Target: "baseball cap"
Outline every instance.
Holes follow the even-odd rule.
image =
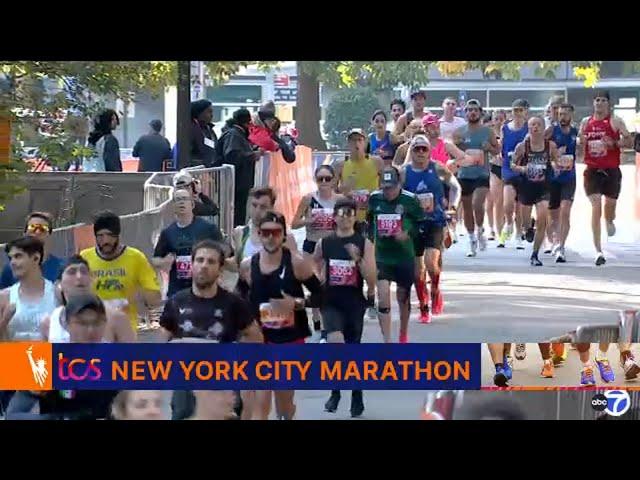
[[[415,90],[410,94],[410,98],[413,100],[415,97],[420,95],[424,97],[426,100],[426,92],[423,90]]]
[[[173,183],[174,187],[189,185],[193,182],[193,178],[188,172],[184,171],[180,171],[175,175],[173,179]]]
[[[470,107],[476,107],[481,110],[482,110],[482,106],[479,100],[475,99],[470,99],[466,102],[465,106],[465,110]]]
[[[430,147],[430,143],[428,139],[423,135],[417,135],[412,138],[411,143],[411,147],[418,146],[425,146]]]
[[[422,118],[422,122],[423,126],[432,125],[440,125],[440,120],[439,118],[436,114],[430,113],[425,115]]]
[[[382,175],[381,186],[383,188],[390,188],[398,186],[400,183],[400,179],[399,175],[398,170],[392,167],[387,167],[382,171]]]
[[[76,315],[83,311],[88,309],[93,310],[101,314],[106,314],[105,306],[100,298],[92,294],[84,294],[70,298],[65,306],[65,311],[68,316]]]
[[[358,135],[364,138],[365,140],[367,137],[367,136],[363,130],[359,128],[352,128],[351,130],[350,128],[348,135],[347,134],[347,139],[349,139],[354,135]]]
[[[512,104],[512,108],[520,108],[529,109],[530,105],[528,101],[524,99],[519,98],[519,99],[514,100]]]

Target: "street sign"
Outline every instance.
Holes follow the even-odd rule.
[[[275,88],[274,93],[274,102],[297,102],[297,88]]]
[[[290,80],[289,75],[285,74],[274,74],[274,86],[277,87],[289,87],[290,83]]]

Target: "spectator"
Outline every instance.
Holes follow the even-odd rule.
[[[159,390],[138,390],[136,391],[120,391],[114,399],[112,406],[112,417],[116,420],[169,420],[171,416],[170,413],[170,392]]]
[[[207,167],[213,166],[215,159],[215,146],[218,140],[213,128],[212,120],[213,118],[213,110],[212,103],[204,98],[191,103],[191,110],[192,126],[191,131],[190,166],[203,165]]]
[[[173,177],[174,189],[188,189],[194,196],[195,205],[193,211],[194,215],[198,217],[203,216],[217,216],[219,213],[219,207],[206,195],[202,192],[200,182],[196,180],[186,171],[180,171]]]
[[[138,172],[155,172],[164,171],[163,162],[172,158],[171,147],[169,141],[160,133],[163,126],[162,121],[157,119],[150,122],[150,132],[140,137],[133,148],[132,156],[140,159],[138,167]]]
[[[227,120],[227,128],[219,140],[219,144],[216,150],[220,163],[234,165],[235,169],[234,225],[235,226],[246,224],[246,212],[249,193],[254,184],[255,164],[264,152],[263,149],[254,150],[249,140],[249,130],[251,123],[251,114],[247,109],[241,108],[233,113],[232,119]]]
[[[253,144],[269,152],[275,152],[281,150],[283,157],[287,163],[293,163],[295,160],[295,147],[283,139],[278,136],[281,124],[280,120],[275,116],[275,106],[273,102],[269,102],[259,109],[258,113],[253,116],[253,120],[249,130],[249,141]]]
[[[115,110],[109,109],[103,111],[94,121],[94,130],[89,134],[88,141],[89,146],[95,149],[94,155],[83,160],[82,170],[85,172],[96,172],[113,171],[120,172],[123,170],[120,156],[120,148],[118,140],[112,133],[120,123],[118,115]]]
[[[39,239],[44,244],[44,258],[41,266],[44,278],[52,282],[56,282],[62,263],[61,259],[49,253],[51,240],[50,239],[53,228],[53,222],[52,217],[49,213],[43,212],[32,212],[27,218],[24,230],[25,235]],[[0,290],[10,287],[17,282],[8,262],[3,269],[0,278]]]

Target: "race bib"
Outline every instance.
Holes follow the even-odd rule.
[[[607,151],[605,143],[601,140],[590,140],[587,144],[589,152],[592,157],[600,157],[605,156]]]
[[[357,190],[352,192],[352,197],[355,202],[358,209],[368,209],[369,190]]]
[[[311,210],[312,227],[313,229],[323,231],[329,231],[333,230],[335,224],[333,216],[333,210],[328,208],[315,208]]]
[[[111,299],[109,300],[103,300],[105,307],[116,310],[119,310],[125,313],[128,313],[129,303],[128,299]]]
[[[260,318],[262,326],[269,329],[276,329],[289,328],[294,326],[294,313],[292,312],[286,315],[279,315],[274,313],[271,307],[270,303],[262,303],[260,306]]]
[[[433,193],[427,192],[429,193],[423,193],[417,194],[417,198],[423,210],[427,213],[433,212],[434,208],[434,197]]]
[[[402,222],[402,216],[399,214],[379,214],[376,220],[377,228],[377,232],[379,236],[384,237],[390,237],[395,235],[401,232]]]
[[[187,255],[181,256],[176,256],[176,267],[177,279],[192,279],[192,269],[191,256]]]
[[[557,163],[561,170],[571,170],[573,166],[574,159],[572,155],[561,155],[558,160]]]
[[[351,260],[345,260],[329,259],[329,284],[332,286],[351,286],[356,287],[358,284],[358,270],[355,262]]]
[[[534,164],[529,163],[527,166],[527,177],[529,181],[534,182],[541,182],[545,180],[546,165]]]

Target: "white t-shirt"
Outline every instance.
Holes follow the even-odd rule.
[[[465,126],[467,123],[463,118],[459,117],[454,117],[452,121],[450,122],[445,121],[443,116],[440,120],[440,125],[441,137],[446,140],[450,140],[452,137],[454,131],[461,127]]]

